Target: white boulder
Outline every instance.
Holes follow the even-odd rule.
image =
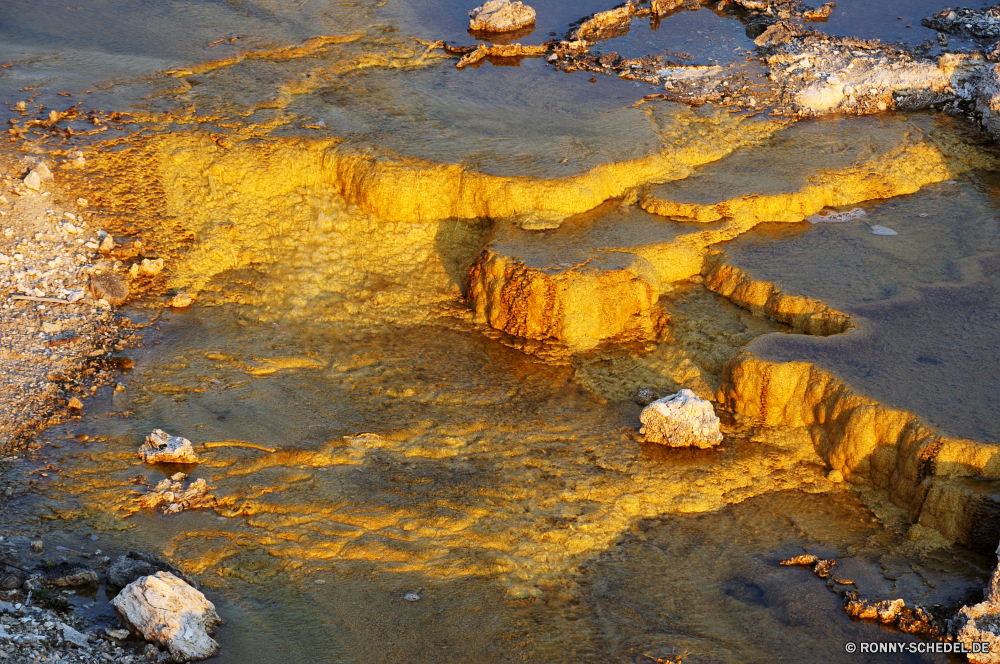
[[[711,448],[722,442],[723,438],[720,428],[720,422],[714,411],[712,403],[696,396],[691,390],[683,389],[678,393],[650,403],[641,413],[640,419],[643,424],[641,431],[646,441],[664,444],[674,447],[686,447]]]
[[[191,441],[181,437],[169,435],[161,429],[157,429],[147,436],[144,443],[138,450],[138,456],[148,463],[198,463],[199,459],[193,448]]]
[[[479,31],[498,32],[505,32],[519,29],[534,24],[536,15],[535,10],[519,1],[503,0],[489,0],[482,5],[469,12],[470,20],[470,29]]]
[[[149,576],[142,577],[125,587],[112,602],[115,608],[127,625],[147,640],[167,649],[176,662],[196,661],[210,657],[218,651],[220,645],[208,635],[222,622],[215,610],[214,606],[202,593],[170,573],[161,571]]]

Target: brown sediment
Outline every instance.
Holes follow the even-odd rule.
[[[228,448],[240,448],[253,449],[270,453],[274,453],[277,448],[261,445],[256,443],[241,441],[211,441],[204,443],[205,449]]]
[[[873,600],[862,597],[858,589],[850,589],[856,582],[846,579],[838,579],[834,572],[835,559],[822,560],[813,555],[801,555],[779,562],[784,566],[792,565],[805,567],[812,570],[818,577],[826,581],[826,585],[843,599],[843,608],[847,614],[857,619],[875,621],[925,639],[939,639],[945,636],[944,621],[936,619],[927,609],[900,598],[881,600]]]

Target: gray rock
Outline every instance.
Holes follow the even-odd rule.
[[[108,571],[108,584],[114,587],[122,588],[145,576],[151,575],[161,571],[169,572],[185,581],[191,585],[197,587],[195,583],[180,571],[166,562],[146,553],[131,551],[115,560]]]
[[[86,647],[89,643],[88,636],[65,624],[59,624],[63,633],[63,638],[67,641],[81,647]]]
[[[63,562],[58,565],[46,573],[46,584],[51,586],[68,587],[95,585],[99,583],[98,577],[95,571],[86,565]]]
[[[651,388],[640,388],[634,396],[634,403],[644,407],[657,400],[660,398],[657,392]]]
[[[0,574],[0,589],[7,590],[15,590],[21,588],[26,576],[23,572],[15,570],[15,571]]]

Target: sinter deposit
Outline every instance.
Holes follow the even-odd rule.
[[[146,439],[144,443],[138,450],[138,454],[146,463],[195,463],[199,461],[190,441],[184,438],[170,435],[160,429],[155,429]]]
[[[219,649],[218,643],[208,635],[222,622],[215,610],[214,606],[203,594],[169,572],[158,572],[153,575],[141,578],[125,587],[112,603],[126,624],[148,640],[168,649],[176,662],[183,662],[200,660],[214,655]]]
[[[720,422],[711,403],[696,396],[691,390],[683,389],[678,393],[653,402],[642,411],[640,418],[643,424],[641,431],[647,441],[660,443],[675,447],[686,447],[711,448],[722,442],[723,436],[720,430]]]
[[[491,0],[469,12],[470,20],[470,29],[491,32],[505,32],[519,29],[533,24],[535,20],[535,10],[519,1],[512,2],[508,0]]]

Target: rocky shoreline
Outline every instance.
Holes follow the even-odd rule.
[[[120,275],[126,268],[120,257],[123,246],[97,226],[86,200],[59,186],[63,169],[79,167],[82,156],[49,167],[45,158],[30,155],[17,159],[11,154],[0,156],[0,357],[0,411],[18,415],[0,419],[0,454],[9,454],[23,448],[39,430],[66,417],[78,416],[86,399],[102,384],[113,382],[116,370],[129,367],[131,361],[117,354],[135,342],[131,321],[112,307],[124,300],[107,292],[116,288],[120,297],[124,282]]]

